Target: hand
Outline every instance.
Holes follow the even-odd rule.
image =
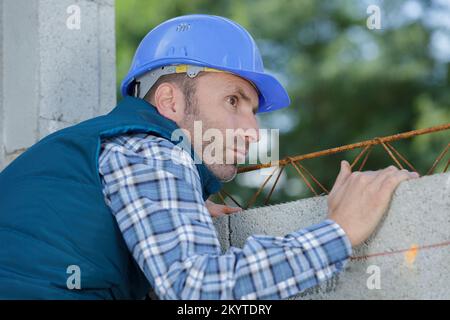
[[[237,212],[242,211],[242,209],[238,207],[232,207],[224,205],[217,204],[209,200],[206,200],[205,204],[212,217],[218,217]]]
[[[420,177],[417,173],[408,171],[404,169],[400,170],[394,166],[390,166],[384,169],[375,171],[356,171],[352,173],[350,165],[347,161],[342,161],[340,172],[328,197],[328,218],[333,220],[340,225],[347,235],[352,245],[357,246],[367,239],[375,229],[387,209],[392,196],[397,186],[403,181]]]

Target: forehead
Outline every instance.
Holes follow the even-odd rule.
[[[227,93],[228,94],[232,92],[243,94],[244,98],[248,98],[252,105],[257,106],[259,101],[258,93],[256,88],[247,80],[241,77],[229,73],[207,72],[204,77],[206,87],[207,86],[214,86],[216,91],[222,93]]]

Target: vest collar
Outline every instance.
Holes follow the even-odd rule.
[[[185,136],[183,137],[181,142],[171,140],[173,130],[179,129],[179,126],[173,121],[159,114],[156,108],[145,100],[127,96],[121,101],[113,111],[118,113],[125,112],[133,112],[139,115],[140,120],[143,120],[148,123],[150,127],[156,127],[159,131],[160,136],[183,148],[192,151],[190,155],[192,159],[200,159],[194,149],[192,144],[186,145],[190,140]],[[205,200],[211,195],[216,193],[221,190],[223,184],[209,169],[202,161],[199,164],[197,160],[196,166],[200,177],[202,186],[203,200]]]

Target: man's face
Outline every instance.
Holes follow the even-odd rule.
[[[258,94],[253,85],[244,79],[234,75],[226,73],[207,72],[196,79],[196,91],[192,100],[193,112],[183,118],[178,124],[183,129],[188,130],[194,149],[208,168],[222,181],[231,181],[237,173],[237,162],[243,163],[249,148],[249,144],[259,140],[258,123],[255,114],[258,107]],[[204,139],[209,136],[204,134],[209,129],[216,129],[211,131],[215,137],[219,131],[223,138],[214,142],[215,138]],[[213,142],[215,149],[214,161],[208,156],[211,152]],[[193,132],[199,129],[199,120],[201,124],[201,130],[200,134]],[[193,126],[196,120],[198,125]]]

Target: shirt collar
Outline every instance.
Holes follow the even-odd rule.
[[[131,105],[138,108],[135,111],[139,113],[146,121],[158,126],[161,136],[182,148],[188,152],[195,163],[199,174],[202,186],[202,192],[203,200],[205,200],[211,195],[216,193],[221,190],[223,184],[209,169],[198,156],[188,138],[180,131],[181,135],[180,140],[176,141],[171,140],[173,130],[180,129],[175,122],[163,116],[157,111],[156,107],[144,100],[128,96],[124,100],[124,104]]]

